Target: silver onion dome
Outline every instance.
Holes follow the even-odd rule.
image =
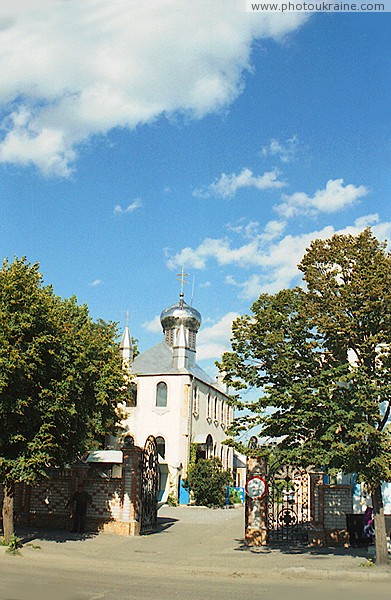
[[[197,332],[201,324],[201,315],[196,309],[186,303],[183,298],[182,293],[179,302],[163,310],[160,317],[161,324],[164,332],[170,330],[179,328],[182,323],[185,328],[191,331]]]

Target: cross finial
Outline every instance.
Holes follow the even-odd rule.
[[[177,280],[181,282],[181,287],[179,304],[181,308],[183,308],[184,296],[184,285],[190,283],[184,279],[188,276],[188,274],[184,272],[184,267],[182,267],[181,273],[177,275]]]
[[[184,294],[184,284],[188,284],[189,282],[185,280],[185,276],[186,277],[190,274],[188,274],[184,272],[184,268],[183,266],[180,274],[177,274],[177,280],[181,282],[181,296],[185,295]]]

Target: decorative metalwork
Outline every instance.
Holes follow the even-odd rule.
[[[141,512],[140,533],[146,533],[152,531],[157,527],[157,508],[159,485],[159,468],[157,447],[155,437],[149,436],[146,441],[144,448],[142,459],[141,499]]]
[[[308,472],[291,466],[285,466],[268,473],[268,480],[267,517],[268,535],[269,541],[288,542],[307,542],[310,523],[310,511],[309,502],[310,478]]]

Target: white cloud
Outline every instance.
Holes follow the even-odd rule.
[[[354,223],[357,228],[364,229],[364,228],[372,226],[379,222],[380,219],[378,214],[374,212],[374,214],[365,215],[356,219]]]
[[[236,264],[239,266],[250,266],[254,264],[254,256],[256,256],[258,249],[258,244],[257,239],[237,248],[232,248],[229,239],[217,239],[207,238],[195,249],[187,247],[182,250],[168,260],[168,265],[171,269],[183,265],[197,269],[204,269],[209,258],[215,260],[221,265]]]
[[[220,358],[224,351],[229,350],[231,334],[233,320],[241,316],[235,312],[230,312],[225,315],[217,322],[207,327],[201,328],[197,337],[197,360],[215,359]]]
[[[297,235],[286,235],[279,240],[271,239],[266,243],[262,235],[250,242],[234,248],[228,239],[206,239],[195,249],[185,248],[169,260],[169,267],[185,264],[194,268],[205,268],[210,260],[220,265],[230,265],[242,268],[257,268],[256,273],[251,274],[246,280],[240,281],[232,275],[228,275],[225,280],[226,284],[241,288],[240,296],[247,299],[256,298],[261,292],[274,293],[283,288],[289,287],[300,281],[301,275],[297,266],[313,239],[328,239],[336,233],[356,235],[371,223],[377,221],[377,215],[368,215],[356,220],[355,224],[336,231],[331,225],[319,230]],[[376,222],[372,227],[373,234],[380,240],[391,239],[391,222]]]
[[[265,241],[271,241],[276,238],[280,237],[286,227],[286,221],[281,221],[273,220],[268,222],[265,226],[264,231],[261,235],[261,239]]]
[[[88,284],[92,287],[97,287],[103,284],[103,281],[100,279],[96,279],[89,283],[91,284]]]
[[[205,269],[208,260],[214,260],[220,265],[235,265],[242,268],[261,265],[265,262],[267,254],[267,248],[274,239],[280,237],[286,225],[286,222],[273,221],[269,221],[265,226],[263,230],[259,232],[259,222],[252,221],[246,225],[227,225],[228,229],[240,234],[249,241],[240,246],[233,247],[231,242],[227,237],[218,239],[212,238],[205,238],[197,248],[185,247],[176,254],[171,257],[166,249],[165,253],[168,259],[167,264],[172,269],[180,267],[184,265],[189,268],[200,269]]]
[[[286,163],[291,162],[295,158],[299,143],[298,136],[295,134],[290,138],[283,143],[282,143],[276,139],[271,139],[268,145],[262,147],[261,152],[262,156],[278,156],[281,162]]]
[[[234,276],[230,275],[226,276],[225,283],[232,286],[236,287],[241,288],[240,297],[246,299],[253,299],[259,296],[262,290],[262,280],[260,275],[253,274],[246,281],[242,282],[238,282]]]
[[[226,227],[228,230],[241,235],[247,239],[253,239],[259,236],[259,227],[260,225],[258,221],[249,221],[248,223],[244,223],[245,219],[243,216],[242,218],[238,220],[236,224],[227,223]]]
[[[33,164],[44,173],[65,176],[71,172],[80,144],[95,135],[105,134],[115,127],[133,128],[141,124],[150,123],[159,116],[182,112],[197,119],[227,106],[240,94],[244,86],[242,73],[251,68],[251,51],[254,40],[264,38],[280,40],[303,24],[309,17],[303,13],[271,14],[245,14],[242,0],[201,0],[191,3],[186,0],[157,0],[145,2],[114,0],[15,0],[11,3],[2,2],[0,9],[0,45],[2,50],[0,60],[0,101],[5,115],[0,142],[0,161],[22,165]]]
[[[291,195],[282,195],[283,203],[275,207],[277,212],[285,218],[290,218],[302,214],[314,214],[318,212],[333,213],[346,208],[353,204],[361,197],[365,196],[368,192],[367,188],[363,185],[357,186],[350,184],[344,185],[343,179],[328,180],[325,189],[317,190],[312,197],[303,192],[297,192]]]
[[[257,239],[260,241],[268,242],[278,237],[280,237],[286,226],[286,222],[274,220],[267,222],[262,232],[260,232],[260,223],[257,221],[250,221],[245,224],[245,218],[243,217],[235,224],[227,224],[226,227],[228,230],[240,235],[246,239],[252,240]]]
[[[157,315],[150,321],[144,322],[142,325],[143,328],[152,333],[160,333],[162,332],[162,328],[159,315]]]
[[[138,208],[142,206],[142,203],[140,198],[136,198],[133,202],[126,207],[124,209],[120,204],[116,204],[114,207],[114,214],[117,215],[123,214],[130,213],[134,211]]]
[[[274,189],[278,189],[287,185],[278,179],[279,173],[277,170],[266,172],[262,175],[258,176],[254,176],[252,170],[248,168],[244,168],[239,174],[232,174],[228,175],[223,173],[218,180],[203,188],[198,189],[193,192],[194,196],[206,198],[212,196],[227,198],[232,198],[240,188],[254,188],[259,190]]]

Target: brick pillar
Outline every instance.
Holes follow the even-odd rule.
[[[245,506],[245,543],[249,546],[262,546],[267,544],[267,494],[261,499],[256,499],[250,498],[246,493]],[[247,481],[256,475],[266,479],[266,463],[265,459],[247,457]]]
[[[311,510],[311,515],[313,514],[313,521],[311,521],[310,536],[310,543],[313,545],[324,545],[325,541],[324,516],[324,492],[323,481],[324,477],[323,473],[313,473],[311,476],[311,502],[313,505],[313,513]]]
[[[73,492],[77,490],[78,485],[85,485],[86,477],[87,479],[87,474],[89,469],[89,465],[87,464],[78,463],[72,467],[72,476],[71,474],[72,482],[72,486]]]
[[[139,535],[140,531],[141,481],[142,474],[141,472],[142,456],[143,450],[136,446],[128,448],[123,448],[122,484],[121,519],[124,525],[124,532],[131,536]]]

